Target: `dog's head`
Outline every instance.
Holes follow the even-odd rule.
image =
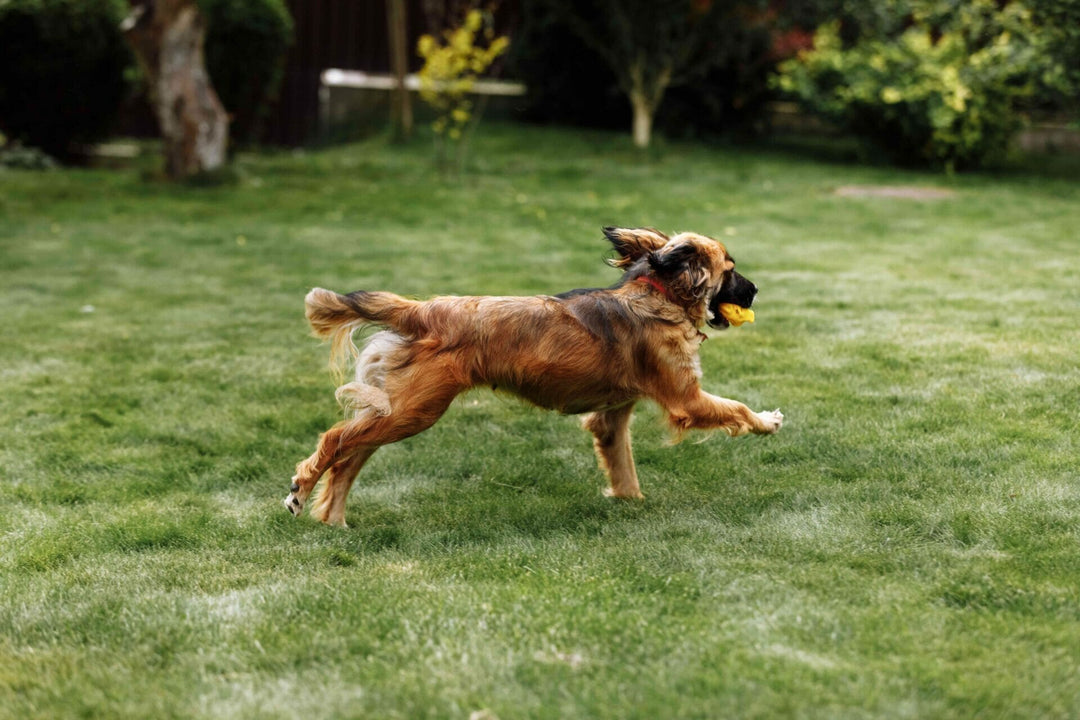
[[[603,231],[620,257],[609,260],[609,264],[625,270],[623,283],[646,277],[652,278],[661,286],[672,301],[684,306],[692,315],[706,320],[711,327],[724,329],[730,324],[719,312],[719,304],[730,303],[750,309],[757,291],[757,286],[735,271],[735,262],[723,244],[711,238],[693,233],[683,233],[670,237],[654,229],[631,229],[608,227]]]

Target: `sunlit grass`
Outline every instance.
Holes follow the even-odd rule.
[[[455,179],[433,173],[429,147],[368,143],[318,152],[240,157],[237,185],[178,189],[141,180],[138,170],[0,174],[0,468],[0,717],[464,717],[483,708],[498,717],[1076,717],[1080,706],[1080,475],[1077,446],[1080,348],[1080,185],[1067,175],[937,176],[817,161],[787,153],[672,144],[643,159],[620,136],[487,126],[476,141],[470,173]],[[705,388],[762,409],[783,408],[788,422],[777,437],[730,440],[718,435],[669,448],[658,410],[642,405],[633,428],[645,502],[619,503],[603,498],[590,440],[575,422],[480,390],[463,396],[432,431],[377,453],[352,490],[345,532],[289,517],[280,504],[294,465],[338,416],[325,348],[307,334],[301,299],[309,287],[391,289],[406,295],[547,293],[613,282],[599,228],[610,223],[704,232],[723,239],[760,291],[755,325],[715,334],[702,348]],[[954,197],[929,201],[836,197],[835,188],[855,183],[950,188]]]

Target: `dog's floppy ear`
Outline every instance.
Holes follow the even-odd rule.
[[[625,228],[605,227],[603,232],[620,257],[607,260],[608,264],[614,267],[621,268],[627,267],[640,258],[662,247],[669,242],[669,237],[654,229],[648,228],[629,229]]]
[[[708,291],[709,271],[698,247],[692,243],[683,242],[671,245],[650,253],[647,257],[649,265],[673,296],[688,305],[696,304],[704,299]]]

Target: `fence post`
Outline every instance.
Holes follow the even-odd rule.
[[[413,127],[413,116],[410,95],[405,86],[405,77],[408,71],[407,27],[406,10],[404,0],[387,0],[387,15],[390,52],[390,65],[396,84],[392,94],[390,108],[390,119],[395,139],[404,140],[410,138]]]

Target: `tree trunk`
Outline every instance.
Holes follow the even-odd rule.
[[[654,116],[671,81],[672,67],[663,67],[650,78],[645,70],[646,60],[640,57],[629,67],[622,86],[627,93],[633,109],[633,141],[636,147],[644,149],[650,145]]]
[[[204,54],[205,22],[194,0],[134,0],[131,13],[121,27],[148,81],[150,94],[164,143],[166,173],[170,178],[180,179],[221,168],[227,160],[228,117],[211,84],[205,65]]]
[[[650,143],[654,109],[642,92],[633,92],[630,97],[633,110],[633,124],[632,128],[634,145],[639,148],[647,148]]]
[[[390,51],[390,66],[395,79],[396,85],[392,93],[390,115],[393,132],[397,139],[406,140],[411,136],[413,128],[413,114],[409,91],[405,86],[405,79],[408,69],[407,26],[405,0],[386,0]]]

